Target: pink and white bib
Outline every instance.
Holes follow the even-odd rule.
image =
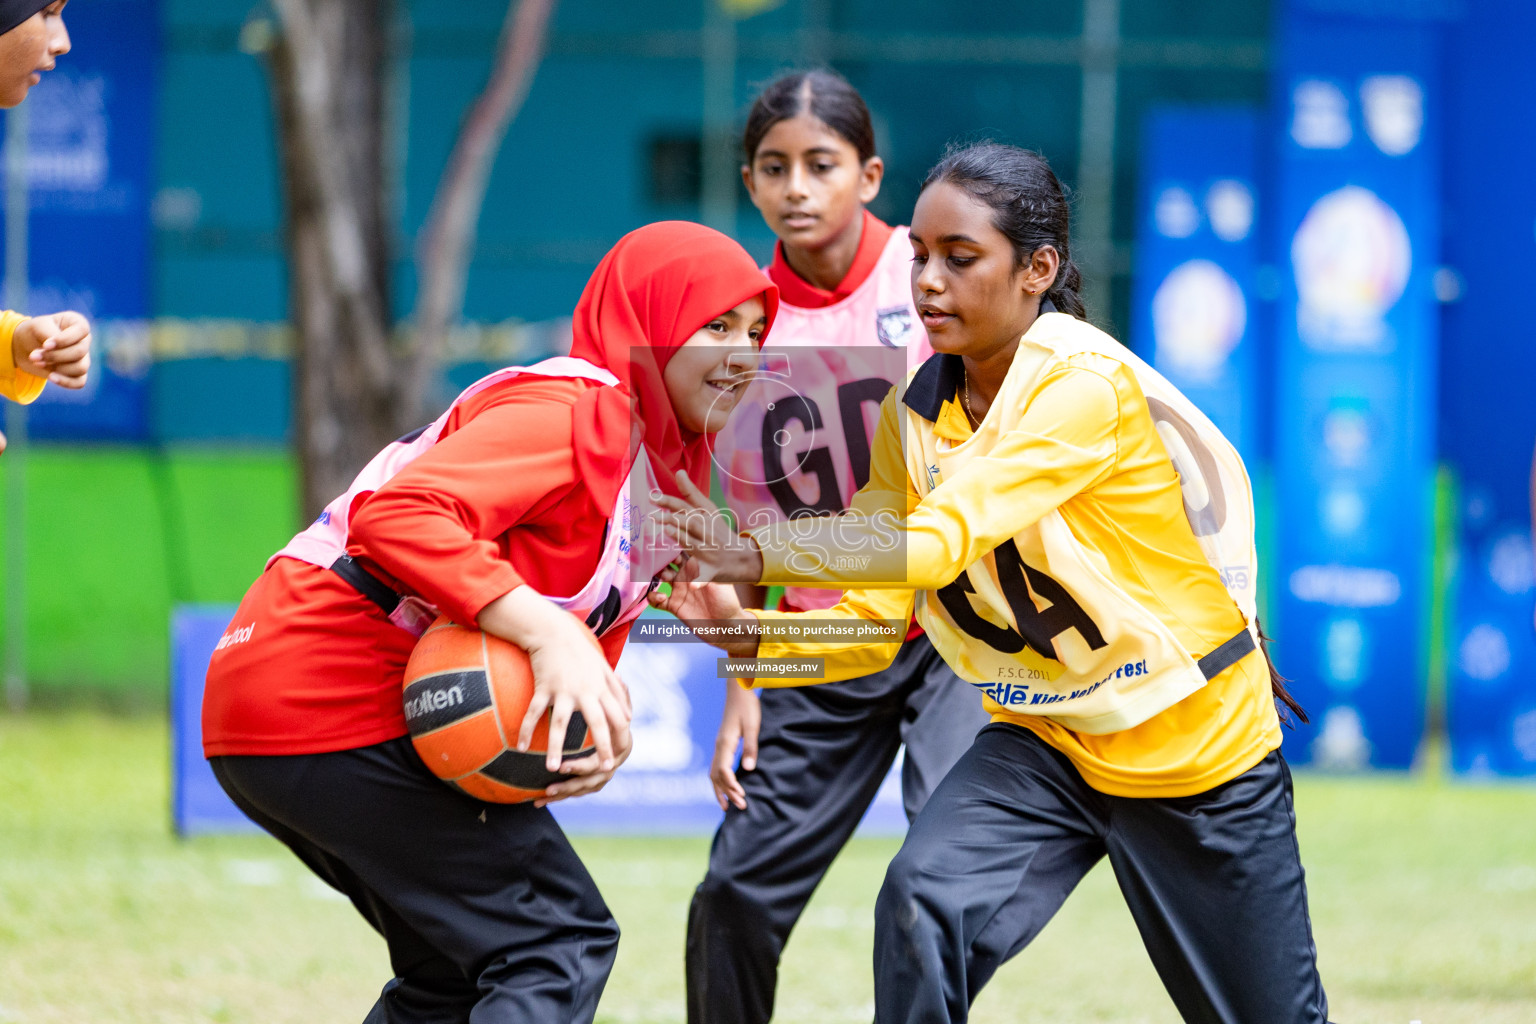
[[[647,528],[657,510],[649,496],[657,490],[657,477],[642,445],[624,486],[620,489],[593,577],[575,595],[544,597],[584,620],[597,636],[629,623],[644,609],[652,578],[679,553],[659,530]],[[347,551],[349,513],[357,504],[438,442],[451,409],[489,388],[519,375],[583,378],[613,387],[619,381],[609,371],[576,357],[554,357],[528,367],[507,367],[482,378],[463,391],[443,414],[429,425],[386,446],[360,472],[347,491],[331,502],[314,522],[269,559],[268,566],[279,557],[290,557],[327,569]],[[418,597],[407,595],[390,620],[419,637],[436,616],[437,609]]]
[[[782,303],[760,362],[760,373],[714,442],[714,456],[727,502],[744,530],[803,515],[832,515],[844,510],[869,475],[870,439],[878,421],[880,403],[894,385],[933,353],[913,303],[910,281],[912,250],[906,227],[895,228],[870,276],[844,300],[825,307],[805,308]],[[840,591],[792,587],[785,593],[790,604],[799,609],[821,610],[838,603]]]

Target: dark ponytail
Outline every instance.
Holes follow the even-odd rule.
[[[751,164],[764,137],[779,122],[809,113],[824,123],[855,149],[861,163],[876,156],[875,136],[867,106],[857,90],[841,76],[829,70],[818,69],[786,74],[773,81],[761,91],[750,109],[743,134],[743,149],[746,162]]]
[[[1293,715],[1304,724],[1308,724],[1310,720],[1304,708],[1289,691],[1285,683],[1290,680],[1280,674],[1268,650],[1271,639],[1264,631],[1261,623],[1256,620],[1255,624],[1258,632],[1262,652],[1266,662],[1273,696],[1278,705],[1277,710],[1283,724],[1293,724],[1289,721]]]
[[[1037,250],[1049,244],[1061,258],[1056,278],[1042,297],[1050,299],[1059,311],[1086,320],[1086,312],[1078,292],[1082,284],[1080,270],[1071,258],[1069,246],[1070,211],[1065,191],[1043,155],[1011,146],[989,141],[959,148],[952,147],[924,179],[919,192],[940,181],[955,184],[992,208],[994,226],[1011,240],[1019,268],[1027,265]]]
[[[1079,267],[1064,251],[1055,282],[1044,295],[1054,303],[1058,310],[1080,319],[1087,319],[1086,310],[1079,293],[1083,284]]]

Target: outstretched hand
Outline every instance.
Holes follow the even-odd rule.
[[[758,583],[763,571],[763,559],[755,542],[749,537],[739,535],[729,517],[716,507],[685,473],[679,472],[676,477],[683,497],[659,494],[654,497],[657,505],[664,510],[660,515],[663,530],[679,546],[689,561],[693,579],[704,582],[727,583]]]
[[[31,317],[16,326],[12,336],[13,361],[17,368],[32,375],[45,378],[51,383],[70,389],[84,388],[90,366],[91,328],[85,316],[73,311]]]
[[[669,567],[658,574],[658,579],[669,586],[669,591],[653,590],[648,599],[652,606],[669,612],[687,625],[708,623],[713,629],[708,633],[701,633],[695,628],[696,635],[704,642],[720,648],[732,657],[747,658],[755,656],[758,645],[757,618],[745,611],[732,587],[713,583],[689,582],[693,560],[684,558],[682,567]],[[738,627],[724,636],[718,628],[732,625]]]
[[[649,594],[649,601],[652,606],[668,612],[683,621],[713,619],[741,619],[749,622],[752,618],[745,611],[733,587],[724,584],[699,582],[698,561],[685,555],[681,557],[680,562],[664,569],[657,575],[658,582],[669,585],[669,592],[663,593],[660,587]]]

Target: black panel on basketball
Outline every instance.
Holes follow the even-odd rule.
[[[540,790],[554,783],[570,779],[567,775],[545,769],[545,756],[543,752],[507,750],[480,769],[481,774],[495,781],[523,789]],[[593,752],[595,748],[581,745],[586,736],[585,719],[580,712],[573,712],[567,729],[563,753],[567,758],[585,756]]]
[[[508,749],[480,769],[480,774],[497,782],[525,790],[541,790],[552,784],[568,779],[570,776],[548,771],[545,766],[545,754],[537,752],[522,752]]]
[[[587,737],[587,727],[582,713],[578,711],[573,711],[570,717],[562,753],[567,755],[576,754],[584,754],[591,751],[592,747],[583,747],[582,743]]]
[[[482,668],[436,674],[419,679],[409,685],[404,692],[404,711],[408,729],[413,736],[418,736],[446,726],[492,707],[486,673]]]

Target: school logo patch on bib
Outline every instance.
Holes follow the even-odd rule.
[[[888,347],[897,348],[904,348],[908,343],[915,324],[910,308],[905,305],[876,310],[876,327],[879,340]]]

